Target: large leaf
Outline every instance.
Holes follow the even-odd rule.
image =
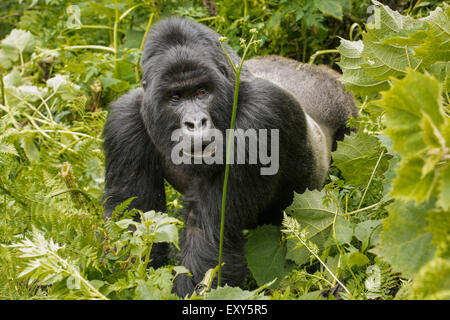
[[[17,61],[19,58],[19,54],[23,54],[25,52],[32,52],[34,49],[34,38],[32,34],[28,31],[24,31],[19,29],[13,29],[9,35],[6,38],[2,40],[0,45],[3,49],[4,54],[12,61]]]
[[[405,36],[419,31],[425,28],[425,23],[414,19],[408,16],[404,16],[397,12],[392,10],[387,6],[382,6],[378,1],[373,1],[376,5],[374,8],[374,19],[366,25],[367,31],[364,35],[362,40],[364,45],[363,54],[365,62],[362,66],[365,70],[366,75],[375,79],[382,80],[387,80],[389,76],[400,76],[405,73],[408,67],[415,69],[420,65],[421,61],[413,56],[414,52],[412,47],[404,46],[383,42],[384,39],[392,37]]]
[[[422,59],[426,65],[430,65],[437,61],[450,61],[450,5],[444,3],[444,9],[438,7],[435,11],[431,12],[429,16],[423,19],[423,20],[427,22],[427,28],[424,40],[415,50],[416,56]]]
[[[315,7],[319,9],[324,15],[328,15],[340,20],[342,20],[343,10],[342,4],[338,1],[334,0],[314,0],[314,3]]]
[[[390,214],[387,218],[383,220],[383,229],[380,235],[381,243],[377,247],[371,250],[379,255],[386,261],[391,264],[394,271],[400,272],[406,277],[413,278],[420,269],[433,258],[436,248],[432,243],[433,234],[428,231],[429,222],[425,219],[427,214],[434,206],[434,202],[430,201],[417,206],[415,206],[413,201],[407,202],[397,200],[386,208]]]
[[[341,55],[341,60],[339,64],[343,73],[341,80],[349,90],[362,95],[370,95],[389,88],[389,77],[401,77],[405,75],[408,69],[426,69],[433,73],[444,71],[445,74],[448,70],[443,63],[450,60],[450,46],[449,37],[450,23],[449,18],[450,6],[444,4],[444,9],[438,8],[422,19],[415,19],[409,16],[405,16],[376,1],[372,1],[375,4],[371,22],[366,24],[366,32],[362,32],[362,40],[350,41],[342,39],[338,50]]]
[[[366,185],[368,182],[374,170],[383,148],[377,138],[362,132],[357,132],[345,137],[344,141],[339,141],[337,149],[332,155],[334,165],[340,169],[347,184],[357,186]],[[383,157],[380,162],[375,172],[378,176],[388,169],[387,157]]]
[[[264,225],[255,229],[251,232],[246,245],[246,252],[248,268],[249,268],[258,285],[261,286],[277,278],[276,282],[270,286],[274,289],[280,281],[292,268],[293,264],[288,262],[285,258],[286,254],[286,247],[281,245],[281,233],[278,226]]]
[[[286,210],[287,213],[298,221],[302,229],[307,228],[308,235],[308,239],[315,244],[316,244],[320,251],[322,250],[327,239],[329,237],[335,214],[339,210],[333,202],[325,204],[323,202],[325,191],[307,191],[300,195],[295,193],[293,203]],[[288,251],[285,257],[296,262],[296,264],[301,265],[309,261],[310,253],[307,248],[304,247],[296,248],[297,242],[295,239],[289,239],[287,243]]]
[[[446,196],[450,193],[447,181],[448,175],[447,165],[442,166],[442,161],[446,161],[446,151],[450,144],[446,132],[449,131],[450,121],[444,113],[441,98],[441,89],[437,80],[430,76],[411,70],[403,80],[393,80],[393,87],[383,94],[383,99],[378,103],[386,112],[386,127],[384,131],[393,142],[393,149],[397,151],[403,159],[400,164],[393,186],[392,196],[408,200],[416,199],[420,202],[425,201],[435,192],[437,184],[440,188],[438,204],[448,210],[450,204]]]
[[[390,87],[386,80],[376,80],[366,75],[363,66],[365,61],[363,57],[363,52],[364,46],[362,40],[352,41],[341,39],[340,45],[337,49],[341,55],[341,59],[338,65],[342,69],[343,75],[340,79],[345,85],[347,89],[362,95],[367,95],[381,91]]]
[[[416,21],[424,23],[425,28],[415,33],[406,35],[400,35],[386,39],[382,42],[385,44],[390,44],[400,46],[406,46],[413,47],[415,57],[420,60],[424,67],[428,68],[437,61],[445,62],[450,60],[450,41],[448,41],[450,34],[450,6],[444,3],[444,8],[439,7],[430,13],[430,15]]]
[[[262,294],[258,294],[258,290],[250,291],[244,290],[238,287],[232,287],[225,285],[226,286],[213,289],[205,295],[205,300],[260,300],[265,299]]]
[[[435,300],[450,300],[450,263],[449,259],[443,259],[437,257],[424,266],[420,271],[412,284],[412,289],[410,294],[410,298],[422,300],[426,299]]]

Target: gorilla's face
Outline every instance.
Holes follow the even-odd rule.
[[[224,133],[228,127],[231,117],[232,107],[233,85],[213,62],[207,57],[191,52],[185,48],[181,47],[168,50],[167,55],[162,55],[152,58],[152,64],[147,64],[148,70],[144,69],[144,76],[145,80],[144,87],[145,92],[141,112],[145,124],[152,140],[165,157],[170,159],[172,150],[179,141],[172,141],[175,130],[177,136],[190,143],[193,148],[183,151],[184,156],[194,159],[200,157],[211,156],[216,151],[212,148],[205,148],[211,143],[211,131],[217,129]],[[201,145],[201,151],[197,146],[194,151],[194,145]],[[194,168],[185,168],[189,171]]]

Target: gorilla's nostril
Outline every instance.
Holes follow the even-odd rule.
[[[196,128],[195,127],[194,123],[190,122],[184,122],[184,126],[189,130],[192,131]]]
[[[201,124],[202,128],[206,128],[207,126],[207,122],[209,121],[205,118],[203,118],[201,122]]]

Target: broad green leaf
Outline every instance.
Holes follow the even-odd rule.
[[[339,64],[343,73],[341,80],[349,90],[362,95],[370,95],[389,88],[388,81],[390,77],[401,77],[405,75],[408,69],[430,69],[432,65],[434,72],[445,73],[444,81],[448,87],[447,70],[442,64],[450,61],[450,42],[448,42],[450,26],[449,18],[450,6],[444,4],[444,9],[438,8],[422,19],[415,19],[409,16],[403,15],[376,1],[372,1],[375,5],[371,22],[367,23],[366,30],[362,35],[362,40],[356,41],[341,40],[341,45],[337,48],[341,55],[341,60]]]
[[[443,124],[444,120],[443,111],[441,101],[439,84],[433,77],[411,70],[405,78],[401,80],[393,80],[393,86],[390,90],[383,93],[383,99],[378,104],[386,110],[386,126],[385,133],[390,137],[393,142],[393,149],[397,151],[404,157],[419,153],[425,150],[427,147],[423,134],[422,125],[423,113],[427,114],[434,125],[438,128]]]
[[[118,93],[125,92],[129,87],[130,86],[128,82],[108,76],[101,76],[100,78],[102,85],[103,88],[106,89],[108,88]]]
[[[397,177],[396,170],[399,166],[399,162],[401,161],[401,157],[398,152],[394,151],[392,148],[393,143],[391,139],[387,135],[381,134],[377,136],[381,142],[388,152],[392,157],[389,161],[389,167],[384,174],[383,183],[383,195],[385,200],[390,199],[389,194],[391,193],[393,180]]]
[[[264,299],[264,296],[257,293],[257,290],[251,291],[244,290],[238,287],[232,287],[225,285],[226,286],[213,289],[205,295],[205,300],[255,300]]]
[[[301,300],[323,300],[322,295],[322,291],[320,290],[316,290],[318,291],[312,291],[302,295],[296,298],[296,299]]]
[[[0,48],[0,68],[6,69],[10,69],[12,66],[12,62],[10,58],[7,55],[4,50]]]
[[[362,132],[358,132],[344,137],[344,141],[338,141],[338,146],[336,151],[332,153],[333,162],[341,171],[346,183],[355,186],[367,185],[383,149],[378,140],[375,136],[371,136]],[[380,162],[375,173],[378,176],[388,169],[387,157],[383,157]]]
[[[34,51],[34,38],[32,34],[28,31],[24,31],[19,29],[13,29],[7,37],[1,41],[0,45],[3,49],[8,58],[16,62],[19,58],[19,53],[30,52]]]
[[[39,150],[34,141],[35,137],[33,134],[27,134],[29,135],[24,135],[20,136],[20,142],[23,149],[30,162],[39,162],[40,158],[40,154]]]
[[[383,42],[383,40],[392,37],[402,37],[417,32],[425,27],[425,23],[403,15],[376,1],[372,1],[377,5],[374,8],[374,19],[366,25],[367,31],[363,36],[363,42],[364,48],[362,53],[365,59],[365,63],[362,66],[365,70],[367,76],[380,80],[385,80],[392,76],[400,76],[406,73],[407,67],[415,69],[420,65],[421,61],[413,56],[414,51],[412,47],[404,46]]]
[[[268,225],[263,225],[251,231],[251,232],[245,247],[248,267],[259,286],[264,285],[264,284],[277,278],[276,282],[271,285],[271,288],[276,288],[277,285],[286,274],[291,270],[294,265],[285,259],[286,253],[286,247],[281,244],[281,233],[278,226]]]
[[[378,244],[379,240],[379,235],[382,229],[380,220],[367,220],[357,224],[355,228],[355,236],[358,240],[362,242],[362,247],[364,251],[370,245],[374,245]]]
[[[433,235],[432,243],[437,246],[437,255],[445,257],[450,257],[450,215],[448,211],[440,211],[436,210],[431,212],[427,215],[426,219],[429,223],[428,229]]]
[[[333,17],[339,20],[342,20],[343,10],[342,4],[338,1],[334,0],[314,0],[314,6],[320,10],[324,15],[328,15]]]
[[[77,85],[76,85],[69,80],[67,76],[58,74],[51,78],[47,80],[46,85],[54,90],[54,92],[55,92],[59,93],[64,100],[71,100],[75,98],[79,92],[81,88]]]
[[[358,251],[354,251],[354,252],[349,253],[348,252],[347,263],[350,268],[354,266],[361,267],[368,264],[370,261],[367,257],[367,256]]]
[[[424,266],[417,275],[412,285],[409,298],[421,300],[450,300],[450,260],[436,257]]]
[[[344,217],[338,216],[336,220],[335,227],[336,239],[339,244],[341,244],[350,243],[353,236],[353,227],[351,223],[346,219]]]
[[[446,62],[450,61],[450,5],[444,3],[444,8],[439,7],[432,11],[429,16],[423,19],[427,24],[427,29],[425,32],[424,41],[415,49],[415,54],[418,58],[423,59],[424,63],[428,66],[437,61],[442,61]]]
[[[308,235],[308,239],[318,246],[319,250],[323,249],[324,245],[330,234],[332,224],[336,213],[340,209],[332,202],[326,205],[323,204],[323,198],[325,195],[325,191],[312,191],[306,190],[302,195],[294,194],[294,201],[286,210],[286,212],[300,223],[302,229],[307,228]],[[285,258],[295,261],[298,266],[308,262],[311,254],[304,246],[296,249],[297,241],[294,239],[289,239],[287,242],[288,251]]]
[[[436,247],[432,243],[433,234],[428,231],[429,222],[426,219],[426,214],[435,206],[433,201],[426,202],[416,206],[413,201],[405,202],[397,199],[394,203],[390,204],[387,208],[389,216],[382,221],[383,229],[380,235],[381,243],[371,251],[377,254],[391,265],[394,271],[400,272],[406,277],[413,278],[421,268],[432,259],[436,251]]]
[[[419,203],[428,200],[433,192],[437,182],[436,176],[439,173],[435,171],[431,171],[425,175],[421,174],[426,163],[422,157],[418,156],[414,156],[405,161],[401,161],[401,167],[396,171],[398,176],[394,180],[393,185],[393,189],[390,195],[394,197],[406,200],[417,200]]]
[[[437,204],[445,210],[448,211],[450,210],[450,164],[448,161],[443,167],[439,169],[439,183],[438,181],[439,187],[438,200]]]
[[[448,138],[449,118],[444,114],[439,83],[432,76],[423,74],[411,70],[403,80],[393,80],[394,85],[391,89],[383,94],[383,99],[377,103],[386,110],[386,127],[385,132],[393,142],[393,149],[399,152],[403,159],[397,171],[397,176],[393,183],[393,189],[389,195],[407,200],[426,201],[435,191],[436,184],[440,184],[439,204],[448,209],[448,201],[445,197],[448,192],[448,185],[446,181],[447,172],[445,168],[441,171],[441,163],[445,158],[449,143]]]
[[[5,87],[19,87],[22,83],[22,78],[19,71],[15,68],[3,78]]]
[[[345,84],[347,89],[362,95],[369,95],[389,88],[389,83],[385,80],[376,80],[366,75],[364,70],[362,67],[365,61],[362,55],[364,47],[362,40],[352,41],[341,39],[339,47],[337,48],[342,57],[338,65],[342,70],[343,74],[339,81]]]

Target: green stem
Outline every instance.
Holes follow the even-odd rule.
[[[118,0],[114,0],[115,8],[115,17],[113,35],[114,58],[114,76],[117,77],[117,71],[118,51],[118,26],[120,21],[118,4]]]
[[[327,50],[321,50],[317,51],[312,55],[311,56],[309,60],[308,64],[311,65],[313,64],[316,57],[320,55],[331,53],[338,53],[338,50],[336,49],[329,49]]]
[[[363,202],[367,193],[368,189],[369,188],[374,176],[377,169],[381,160],[383,155],[384,155],[384,150],[383,150],[380,155],[374,168],[371,175],[367,185],[365,189],[359,204],[357,210],[359,210],[360,209]]]
[[[84,278],[77,270],[58,255],[50,250],[47,250],[48,254],[49,254],[55,257],[62,265],[66,270],[65,271],[69,274],[77,278],[87,287],[91,294],[92,295],[98,299],[105,300],[109,300],[108,298],[99,292],[96,288],[91,285],[89,281]]]
[[[225,169],[223,189],[222,196],[221,214],[220,237],[219,245],[218,280],[217,285],[220,286],[221,280],[222,260],[223,246],[224,226],[226,207],[226,197],[228,181],[229,173],[229,166],[231,154],[231,146],[232,146],[237,108],[239,92],[240,74],[243,64],[244,60],[249,48],[253,43],[253,35],[246,47],[239,66],[238,69],[236,69],[230,57],[226,51],[222,42],[221,45],[223,50],[232,66],[235,73],[235,85],[233,107],[230,128],[230,134],[228,138],[227,148],[226,155],[226,164]]]
[[[223,189],[222,195],[221,218],[220,234],[219,253],[219,259],[218,282],[218,286],[220,286],[221,278],[223,244],[224,224],[226,207],[225,209],[226,201],[226,196],[228,180],[229,172],[229,167],[231,152],[231,148],[234,132],[235,121],[237,108],[237,104],[239,91],[239,87],[240,71],[236,75],[235,87],[233,108],[230,129],[230,133],[228,142],[227,146],[226,161]]]
[[[6,104],[5,96],[4,87],[5,89],[4,84],[3,73],[0,72],[0,82],[1,98],[1,103],[4,107]]]

